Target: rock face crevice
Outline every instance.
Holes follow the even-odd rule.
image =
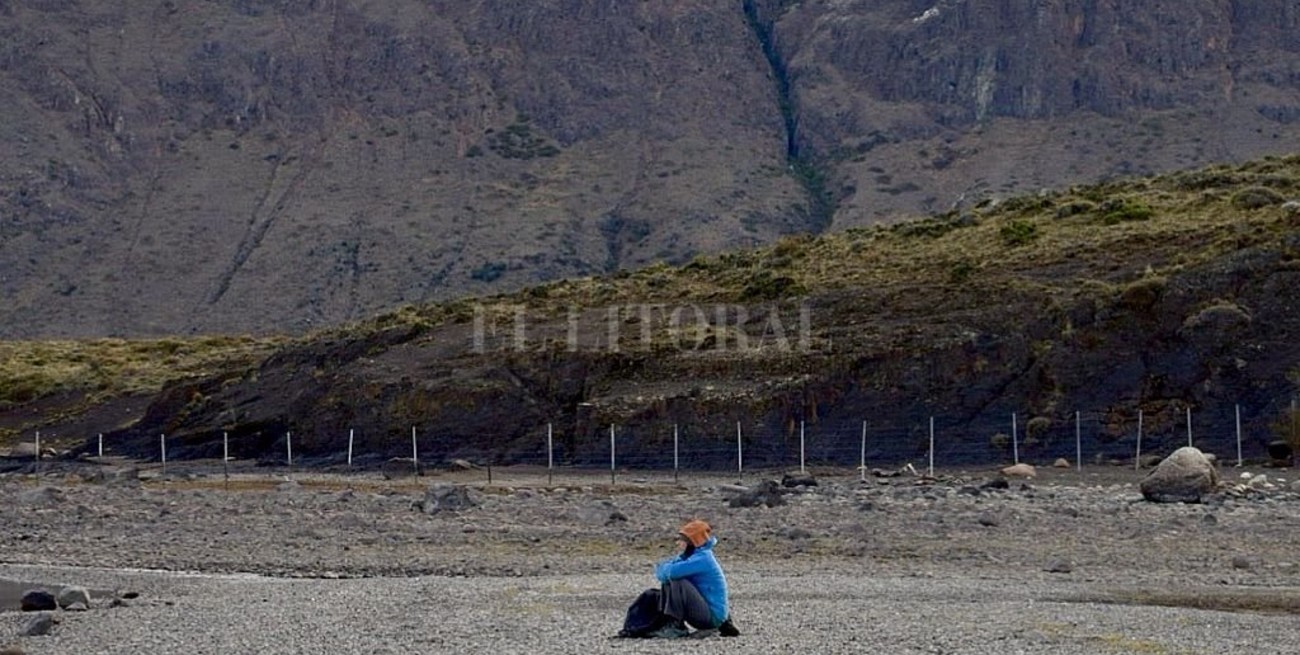
[[[788,66],[775,41],[775,22],[788,3],[780,0],[764,2],[760,0],[743,0],[742,7],[747,23],[753,32],[765,59],[769,65],[776,92],[778,105],[786,135],[786,158],[793,162],[800,159],[801,151],[798,135],[798,115],[792,89]]]
[[[804,191],[806,204],[801,213],[806,231],[815,234],[825,231],[833,223],[836,210],[836,198],[829,186],[830,171],[824,157],[818,157],[813,148],[805,148],[801,142],[799,119],[799,103],[787,61],[777,42],[777,21],[794,3],[787,0],[742,0],[742,8],[746,21],[753,33],[770,69],[777,99],[777,105],[785,132],[785,150],[788,170]]]

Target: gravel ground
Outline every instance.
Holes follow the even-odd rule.
[[[203,576],[148,572],[132,573],[4,566],[0,575],[22,577],[66,576],[107,586],[142,590],[142,600],[125,608],[66,614],[50,636],[22,639],[21,646],[27,653],[388,653],[437,652],[556,653],[593,652],[658,653],[682,652],[682,642],[612,639],[623,607],[646,582],[645,575],[615,574],[544,576],[513,579],[426,577],[335,580],[280,579],[251,576]],[[1063,599],[1088,593],[1087,585],[1064,581],[938,577],[851,576],[829,570],[792,576],[758,572],[739,565],[729,573],[742,637],[691,641],[693,651],[707,653],[799,652],[804,653],[850,653],[867,652],[979,654],[1040,653],[1294,653],[1299,644],[1296,617],[1141,606],[1070,602]],[[0,616],[6,629],[17,629],[17,614]]]
[[[295,474],[291,481],[261,473],[240,473],[227,488],[221,477],[182,471],[160,478],[117,467],[0,477],[0,579],[139,593],[120,607],[99,601],[89,612],[60,612],[48,636],[19,636],[34,615],[0,610],[0,643],[27,653],[316,653],[501,652],[506,653],[679,652],[681,642],[612,639],[628,603],[651,582],[650,563],[665,555],[676,525],[695,515],[715,524],[741,638],[693,641],[699,652],[920,653],[1300,653],[1300,500],[1282,471],[1268,471],[1276,490],[1222,494],[1204,505],[1156,505],[1139,500],[1133,471],[1042,472],[1040,479],[1001,490],[983,489],[990,472],[950,472],[935,480],[902,477],[867,480],[827,471],[816,488],[787,489],[775,507],[732,507],[737,482],[703,476],[676,482],[627,475],[614,487],[593,477],[552,481],[523,471],[502,472],[488,485],[480,472],[440,473],[415,480],[385,481],[373,475],[334,476]],[[425,500],[465,489],[469,507],[431,512]]]

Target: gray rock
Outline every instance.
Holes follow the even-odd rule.
[[[455,485],[442,484],[430,486],[426,491],[422,504],[422,510],[429,515],[445,511],[459,511],[473,507],[479,504],[468,488]]]
[[[786,503],[777,482],[773,480],[768,480],[760,483],[751,489],[732,498],[728,503],[729,507],[736,508],[746,508],[763,506],[768,507],[776,507]]]
[[[79,603],[88,608],[91,604],[90,593],[86,588],[79,586],[68,586],[59,590],[56,599],[59,608],[68,609],[74,604]]]
[[[1051,561],[1044,570],[1050,573],[1058,573],[1065,574],[1073,572],[1073,564],[1067,560],[1061,559]]]
[[[812,533],[806,529],[799,527],[790,527],[785,532],[786,538],[793,540],[806,540],[812,538]]]
[[[802,486],[807,487],[819,486],[816,480],[811,474],[790,474],[788,473],[783,475],[781,482],[782,487],[793,488]]]
[[[1199,449],[1190,446],[1180,448],[1163,461],[1139,483],[1139,488],[1145,499],[1152,502],[1175,503],[1196,503],[1216,489],[1220,481],[1218,472]]]
[[[53,616],[48,614],[44,614],[34,617],[22,628],[22,636],[33,637],[48,635],[53,629],[57,622]]]

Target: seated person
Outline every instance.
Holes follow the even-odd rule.
[[[697,630],[696,636],[706,636],[715,632],[730,637],[740,635],[730,618],[726,577],[713,552],[717,540],[708,524],[701,520],[693,520],[682,526],[677,536],[680,553],[657,564],[654,574],[661,585],[659,589],[649,589],[642,593],[629,609],[620,637],[652,637],[671,638],[691,635],[690,626]]]

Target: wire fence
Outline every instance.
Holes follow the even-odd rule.
[[[1072,468],[1101,464],[1138,467],[1188,444],[1215,455],[1222,466],[1269,459],[1269,444],[1281,440],[1300,446],[1300,416],[1294,398],[1257,407],[1226,405],[1199,408],[1170,406],[1151,414],[1083,411],[1045,416],[1008,413],[1003,420],[970,420],[939,415],[895,423],[878,417],[785,421],[777,426],[751,417],[702,425],[649,420],[632,425],[611,424],[580,434],[550,424],[539,426],[505,445],[488,451],[476,435],[447,435],[409,425],[409,436],[361,440],[356,428],[347,430],[346,439],[313,435],[305,439],[288,429],[281,435],[220,433],[220,439],[172,447],[171,460],[219,459],[224,465],[239,459],[291,469],[373,470],[394,459],[405,460],[414,472],[458,460],[479,468],[510,466],[547,471],[550,478],[557,470],[609,471],[611,479],[630,473],[734,472],[742,478],[747,470],[805,471],[815,468],[894,470],[909,464],[919,472],[975,465],[1026,463],[1044,465],[1063,459]],[[125,454],[159,463],[164,472],[169,464],[168,435],[159,433],[153,453],[142,453],[138,444],[129,454],[101,434],[83,454],[99,456]],[[36,432],[33,453],[39,466],[42,449],[40,432]],[[322,449],[321,443],[347,445]]]

